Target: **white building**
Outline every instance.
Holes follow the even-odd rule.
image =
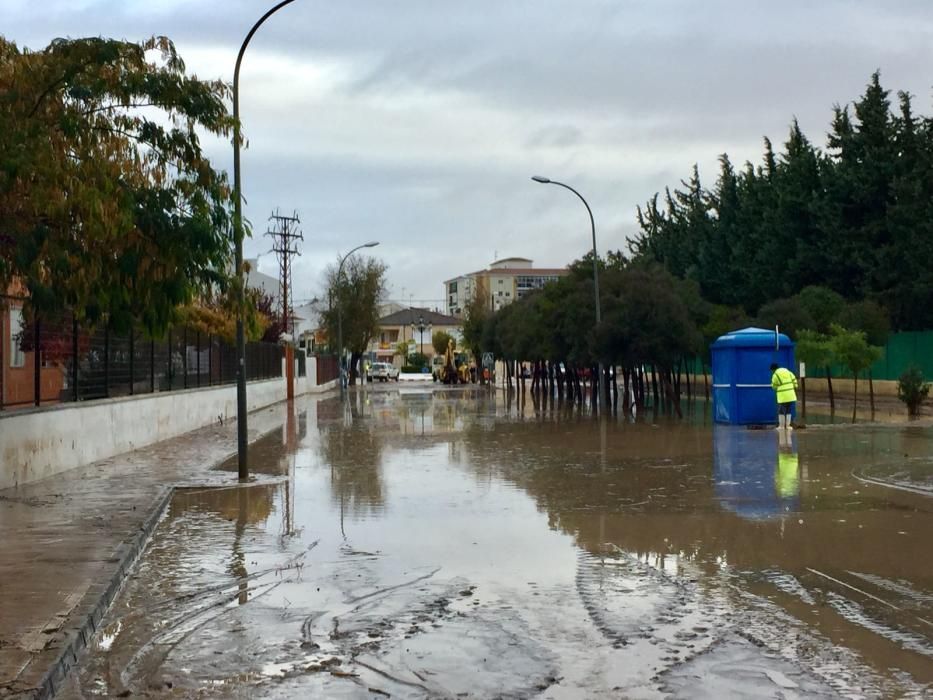
[[[509,257],[493,262],[488,269],[469,273],[444,281],[447,313],[452,316],[461,317],[468,302],[479,296],[486,300],[487,308],[494,311],[563,276],[568,273],[567,268],[533,268],[533,260],[520,257]]]
[[[259,272],[258,267],[258,259],[249,259],[244,262],[248,265],[249,270],[246,274],[246,278],[245,285],[247,289],[256,289],[261,291],[265,295],[271,297],[276,304],[280,297],[280,283],[278,278]]]

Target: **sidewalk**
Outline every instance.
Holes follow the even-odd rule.
[[[0,492],[0,697],[51,697],[90,637],[166,506],[175,486],[235,485],[237,474],[213,469],[236,451],[236,422],[203,428],[171,440],[57,475],[44,481]],[[249,442],[285,424],[289,404],[284,402],[249,414]],[[320,395],[298,397],[294,411],[305,402],[316,401]]]

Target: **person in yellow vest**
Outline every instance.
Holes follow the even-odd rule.
[[[793,372],[773,362],[770,367],[772,372],[771,385],[775,392],[778,405],[778,429],[792,430],[791,415],[796,399],[797,379]]]

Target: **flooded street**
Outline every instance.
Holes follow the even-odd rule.
[[[790,434],[714,425],[705,403],[689,406],[683,419],[654,416],[593,418],[585,408],[506,402],[501,391],[389,385],[353,390],[346,405],[337,398],[299,400],[287,425],[250,447],[251,469],[281,477],[274,483],[222,489],[180,490],[62,697],[389,697],[564,698],[928,696],[933,686],[933,488],[933,429],[905,426],[816,426]]]

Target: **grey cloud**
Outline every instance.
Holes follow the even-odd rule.
[[[258,235],[274,206],[301,211],[307,241],[301,263],[301,297],[310,295],[316,274],[355,242],[375,237],[384,242],[375,252],[389,262],[397,295],[403,285],[418,298],[440,298],[442,279],[488,264],[495,253],[527,255],[543,266],[560,266],[587,251],[588,223],[577,201],[528,181],[536,171],[574,183],[593,205],[601,249],[622,247],[634,230],[634,206],[688,174],[695,159],[705,182],[714,181],[717,154],[728,150],[734,162],[759,161],[763,134],[781,144],[793,115],[818,145],[828,128],[832,103],[855,99],[876,67],[887,87],[917,93],[916,110],[930,114],[933,19],[928,0],[856,3],[845,0],[790,0],[777,4],[720,0],[636,3],[615,0],[446,3],[424,0],[393,3],[297,0],[261,28],[246,57],[275,53],[299,62],[338,61],[349,73],[332,97],[362,105],[380,97],[387,106],[401,96],[437,96],[438,113],[419,116],[431,120],[463,103],[484,107],[495,118],[502,149],[453,162],[412,155],[414,144],[399,143],[390,155],[367,150],[382,131],[377,119],[367,126],[367,140],[349,133],[350,125],[330,124],[332,131],[343,128],[343,149],[298,143],[281,158],[270,153],[274,132],[284,127],[269,105],[248,104],[250,148],[244,155],[244,189],[257,235],[246,247],[255,254],[267,249]],[[41,5],[16,1],[4,16],[4,35],[36,49],[57,36],[107,35],[137,40],[154,33],[172,36],[182,54],[211,48],[230,60],[219,77],[188,61],[202,76],[232,79],[233,62],[242,37],[273,0],[99,0],[95,1],[48,0]],[[220,167],[231,165],[228,146],[214,147]],[[327,116],[311,111],[301,117],[311,123]],[[479,120],[468,127],[480,133],[491,126]]]
[[[530,135],[525,143],[527,147],[532,148],[544,147],[565,148],[577,145],[581,143],[583,135],[580,129],[572,125],[555,125],[538,130]]]

